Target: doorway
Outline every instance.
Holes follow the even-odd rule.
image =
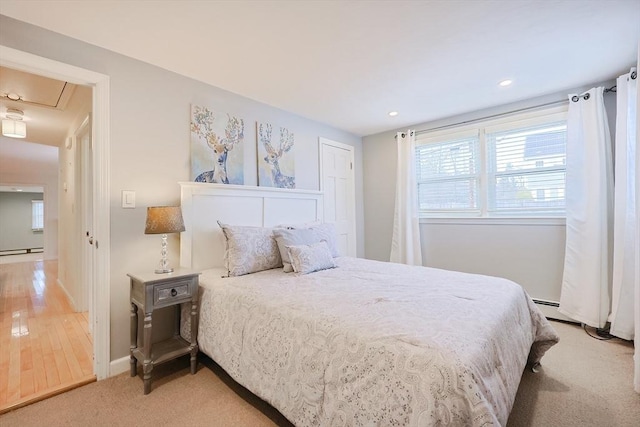
[[[93,163],[92,161],[93,178],[91,183],[93,198],[90,211],[93,226],[93,245],[81,245],[81,251],[94,260],[94,266],[87,281],[91,291],[91,305],[95,308],[88,319],[93,331],[93,370],[98,380],[108,377],[110,364],[110,251],[109,228],[110,221],[109,202],[109,76],[0,45],[0,66],[6,67],[51,78],[91,87],[93,96],[91,136]],[[94,302],[100,300],[100,305]]]

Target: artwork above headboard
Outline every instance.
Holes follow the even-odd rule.
[[[224,237],[217,221],[233,225],[271,227],[281,224],[291,224],[323,220],[323,194],[318,191],[204,183],[181,182],[181,206],[186,230],[181,233],[180,252],[180,262],[181,266],[201,271],[209,268],[222,267],[225,248]]]

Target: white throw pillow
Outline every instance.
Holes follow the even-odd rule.
[[[283,264],[285,273],[292,272],[294,271],[290,260],[287,248],[288,246],[301,245],[306,245],[319,242],[320,241],[314,231],[308,228],[294,229],[274,228],[273,233],[279,249]]]
[[[313,230],[317,237],[317,241],[326,240],[333,257],[339,257],[341,255],[338,249],[337,236],[336,228],[334,223],[322,223],[318,221],[313,222],[290,224],[283,224],[279,225],[274,229],[289,229],[287,230],[309,229]]]
[[[323,223],[321,224],[312,226],[310,230],[314,231],[319,241],[326,241],[331,253],[333,257],[339,257],[340,253],[338,249],[337,240],[337,235],[336,228],[334,223]]]
[[[329,248],[325,240],[311,245],[296,245],[287,247],[292,266],[296,273],[304,274],[336,267],[337,266],[333,258]]]

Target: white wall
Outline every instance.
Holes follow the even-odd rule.
[[[494,221],[470,220],[450,221],[422,220],[420,229],[423,252],[423,265],[433,267],[503,277],[513,280],[521,284],[533,298],[559,301],[564,259],[565,233],[564,221],[554,221],[550,223],[534,224],[529,221],[511,221],[507,224]],[[404,128],[363,138],[365,229],[365,258],[388,261],[390,253],[394,208],[396,163],[397,157],[394,135]],[[555,94],[500,107],[475,112],[433,122],[414,125],[411,129],[420,130],[449,125],[565,99],[568,93],[580,93],[593,86],[611,87],[616,81],[611,81],[582,88],[571,89],[561,94]],[[605,99],[612,135],[615,124],[615,95],[607,94]]]
[[[256,185],[256,169],[255,121],[265,121],[287,127],[296,133],[296,172],[297,188],[319,190],[318,151],[318,136],[355,146],[356,174],[358,245],[358,254],[364,254],[363,215],[362,140],[357,136],[202,83],[109,51],[5,17],[0,15],[0,44],[13,48],[74,65],[110,76],[110,116],[111,262],[111,359],[115,360],[127,355],[129,346],[129,284],[126,273],[136,271],[149,271],[155,267],[159,257],[159,242],[157,236],[143,234],[146,206],[178,204],[180,195],[178,181],[189,181],[189,138],[190,104],[195,103],[243,117],[245,121],[245,184]],[[121,209],[121,190],[136,190],[137,209]],[[170,260],[174,265],[178,264],[178,235],[170,236]]]

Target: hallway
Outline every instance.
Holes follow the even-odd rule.
[[[0,265],[0,414],[32,402],[96,380],[93,371],[93,346],[88,324],[88,313],[74,313],[64,291],[57,283],[57,259],[52,261],[15,259],[20,262],[7,263],[11,257],[2,257],[4,261]]]

